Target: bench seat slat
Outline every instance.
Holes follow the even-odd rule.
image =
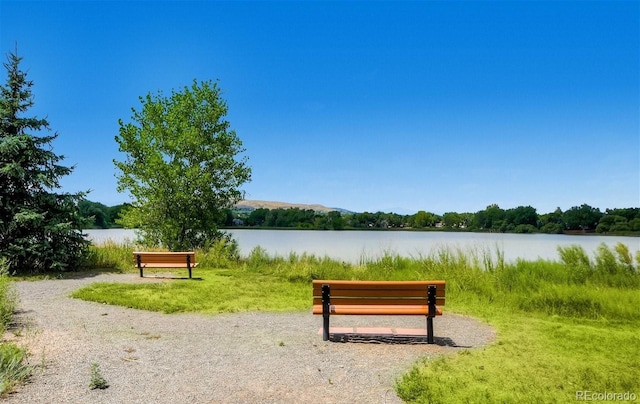
[[[403,306],[397,305],[379,305],[375,306],[367,305],[332,305],[330,307],[330,314],[333,315],[425,315],[429,315],[428,305],[407,305]],[[322,305],[313,305],[313,314],[322,315]],[[442,310],[437,306],[435,315],[442,315]]]
[[[331,293],[331,299],[351,298],[356,299],[427,299],[427,293],[426,291],[419,293],[395,293],[395,291],[391,291],[367,293],[364,291],[359,290],[353,291],[341,291],[335,292],[332,288]],[[442,301],[446,300],[444,291],[440,292],[436,290],[436,298]],[[313,293],[313,299],[322,299],[322,293]]]
[[[418,305],[427,304],[427,297],[415,298],[396,298],[390,297],[386,298],[366,297],[360,297],[356,298],[348,297],[344,297],[331,295],[331,304],[340,305],[401,305]],[[314,305],[322,305],[322,297],[314,297],[313,302]],[[436,304],[444,305],[444,298],[439,301],[436,298]]]
[[[174,259],[158,259],[150,260],[142,259],[141,262],[143,265],[164,264],[183,265],[187,266],[186,265],[187,260],[184,257],[178,260]],[[192,265],[194,264],[196,263],[192,263]]]
[[[182,262],[178,262],[180,263],[143,263],[142,266],[144,268],[187,268],[187,267],[186,263]],[[197,267],[198,263],[194,263],[196,264],[191,264],[190,267],[193,268]]]

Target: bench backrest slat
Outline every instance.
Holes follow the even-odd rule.
[[[400,289],[365,289],[343,290],[335,290],[331,285],[331,296],[338,296],[361,297],[372,297],[387,298],[391,297],[396,298],[427,298],[427,288],[421,289],[406,290]],[[321,297],[321,288],[314,289],[314,296]],[[440,287],[441,291],[436,290],[438,296],[444,297],[444,288]]]
[[[436,285],[436,305],[445,305],[445,281],[333,281],[313,280],[313,305],[322,305],[322,284],[330,284],[331,304],[378,305],[401,305],[424,304],[427,298],[428,285]]]
[[[333,290],[348,289],[346,290],[361,289],[391,289],[395,288],[405,290],[417,289],[421,290],[425,288],[429,285],[444,286],[446,282],[444,280],[422,281],[355,281],[333,280],[313,280],[314,289],[316,287],[321,288],[322,284],[330,284],[332,289]]]

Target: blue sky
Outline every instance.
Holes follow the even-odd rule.
[[[0,1],[0,47],[3,57],[17,45],[23,68],[34,83],[35,106],[30,113],[48,118],[52,129],[60,134],[53,149],[77,169],[62,181],[63,191],[93,190],[88,199],[112,205],[128,201],[127,195],[117,193],[113,158],[121,159],[115,140],[119,119],[129,121],[132,107],[139,108],[138,97],[150,92],[178,90],[196,80],[218,80],[229,107],[228,119],[245,146],[253,179],[243,187],[248,199],[312,203],[358,211],[435,212],[476,212],[495,202],[504,209],[530,204],[541,214],[586,203],[599,209],[640,206],[640,2],[634,1],[349,2],[77,1]]]

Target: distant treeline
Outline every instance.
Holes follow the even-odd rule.
[[[590,232],[623,234],[640,233],[640,208],[608,209],[604,212],[585,204],[563,211],[559,208],[552,213],[540,214],[532,206],[521,206],[510,209],[503,209],[494,204],[474,213],[464,213],[450,212],[440,215],[424,211],[420,211],[412,215],[401,215],[393,213],[371,212],[341,214],[337,212],[321,213],[296,208],[286,209],[259,209],[249,212],[235,212],[232,224],[253,227],[326,229],[417,229],[424,230],[435,229],[523,233],[541,233]]]
[[[115,222],[119,217],[122,210],[130,206],[130,204],[123,204],[112,206],[110,207],[98,202],[93,202],[85,199],[79,202],[78,207],[79,207],[80,215],[87,219],[89,229],[90,228],[101,228],[103,229],[115,227],[121,227]]]
[[[640,208],[623,208],[607,209],[603,212],[586,204],[563,211],[559,208],[550,213],[540,214],[532,206],[521,206],[509,209],[503,209],[495,204],[474,213],[447,212],[441,215],[424,211],[420,211],[412,215],[403,215],[382,212],[342,213],[335,211],[324,213],[309,209],[291,208],[283,208],[271,209],[261,208],[250,211],[227,209],[219,223],[219,227],[280,228],[312,229],[319,230],[374,229],[398,229],[476,231],[520,233],[544,233],[559,234],[567,232],[594,232],[602,234],[640,235]],[[109,207],[99,203],[85,200],[80,203],[80,213],[89,220],[94,228],[104,228],[117,227],[117,219],[121,211],[131,205],[125,204]]]

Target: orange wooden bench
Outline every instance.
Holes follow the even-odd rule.
[[[329,320],[331,315],[425,315],[427,320],[427,343],[434,343],[433,326],[433,318],[437,315],[442,315],[442,310],[439,306],[445,305],[445,281],[352,281],[330,280],[313,280],[313,315],[323,315],[323,340],[327,341],[329,337]]]
[[[140,272],[140,277],[143,277],[143,269],[148,268],[184,268],[188,269],[189,277],[191,280],[192,276],[192,268],[195,268],[198,264],[195,260],[195,252],[133,252],[133,255],[135,263]]]

